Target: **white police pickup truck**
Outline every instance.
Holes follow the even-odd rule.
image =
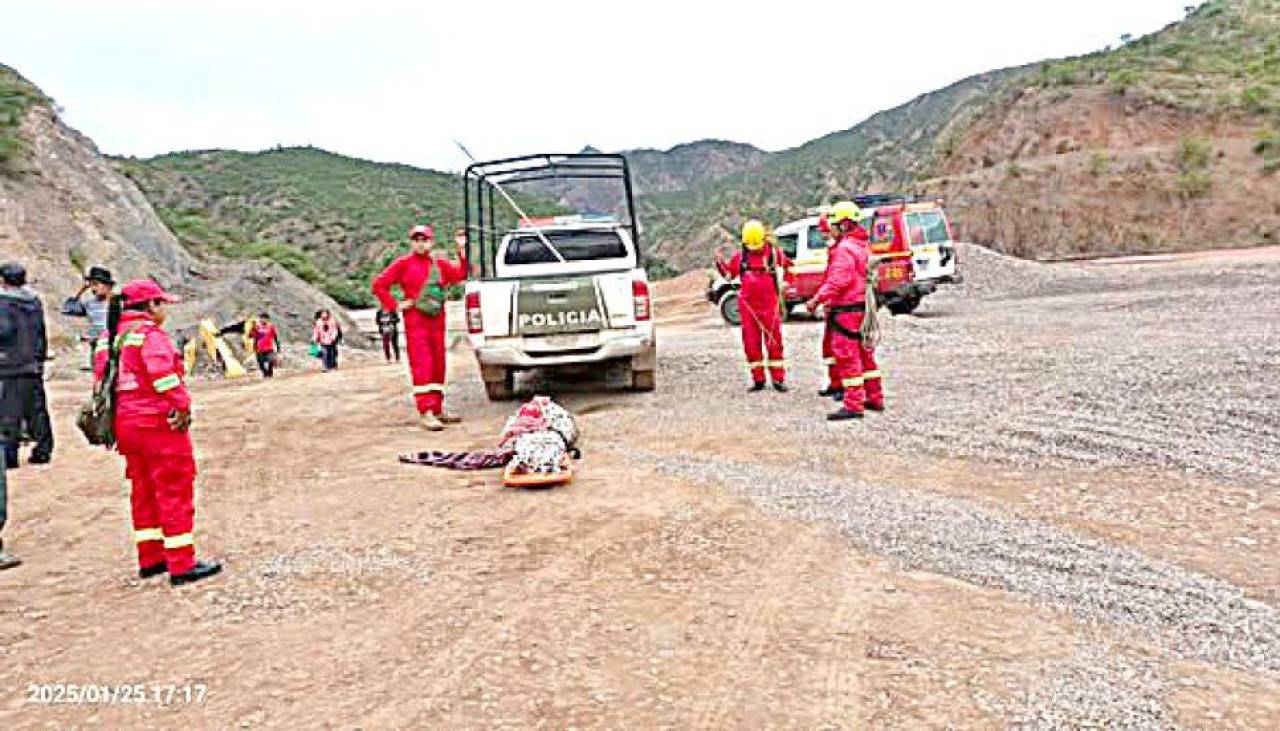
[[[512,177],[500,178],[494,167],[515,162],[517,168],[556,168],[557,180],[585,169],[596,179],[600,170],[614,170],[626,184],[627,204],[631,198],[625,163],[619,156],[593,155],[542,156],[480,164],[490,168],[477,173],[473,165],[466,177],[476,187],[467,194],[470,214],[467,221],[469,256],[481,273],[467,282],[464,292],[465,316],[469,342],[476,355],[489,399],[510,399],[515,393],[515,374],[521,370],[622,368],[630,389],[646,392],[655,388],[656,338],[649,284],[636,243],[634,218],[625,221],[614,215],[563,215],[536,219],[522,218],[498,237],[493,222],[503,218],[492,206],[484,185],[512,183]],[[479,212],[472,210],[472,193],[482,201]],[[610,165],[598,163],[604,157]]]

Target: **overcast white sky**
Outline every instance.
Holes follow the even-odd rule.
[[[783,149],[852,125],[875,112],[982,71],[1100,49],[1126,33],[1141,36],[1181,17],[1189,0],[1024,0],[1016,2],[936,0],[713,2],[651,0],[576,2],[477,0],[447,2],[244,0],[6,0],[0,59],[36,82],[64,108],[66,120],[93,138],[104,152],[144,156],[176,150],[220,147],[255,150],[279,144],[311,144],[348,155],[449,170],[466,166],[452,139],[459,138],[480,158],[537,152],[576,151],[587,143],[608,150],[671,145],[711,137],[748,142],[769,150]]]

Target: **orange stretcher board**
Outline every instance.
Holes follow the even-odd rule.
[[[566,484],[572,480],[573,476],[572,459],[566,454],[562,459],[559,471],[548,473],[522,473],[515,470],[514,465],[508,464],[503,470],[503,485],[509,487],[549,487]]]

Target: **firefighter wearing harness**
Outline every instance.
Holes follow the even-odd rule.
[[[740,290],[741,330],[744,349],[753,384],[749,391],[757,392],[766,389],[766,367],[774,389],[780,392],[787,392],[777,273],[779,269],[789,271],[792,263],[778,247],[765,241],[765,228],[758,220],[748,220],[742,228],[742,247],[724,267],[731,276],[740,277]]]
[[[852,201],[842,201],[834,205],[829,218],[839,237],[829,256],[828,270],[822,286],[807,305],[811,312],[819,306],[825,307],[828,326],[832,329],[832,348],[841,385],[844,390],[841,408],[827,417],[831,422],[862,418],[864,410],[882,411],[884,406],[880,372],[875,362],[873,349],[864,344],[860,331],[865,313],[865,300],[869,259],[868,236],[860,224],[866,215]]]
[[[392,312],[399,310],[403,313],[404,332],[415,403],[422,427],[431,431],[440,431],[445,424],[459,423],[462,418],[443,411],[446,371],[446,331],[445,288],[466,280],[468,270],[465,254],[465,238],[457,238],[459,262],[455,263],[432,255],[434,239],[432,226],[419,224],[409,231],[411,253],[398,258],[373,280],[372,289],[383,311]],[[398,304],[390,288],[399,284],[406,299]]]
[[[831,347],[832,328],[824,322],[821,349],[823,361],[827,374],[827,386],[817,393],[822,397],[833,397],[837,400],[843,399],[843,389],[840,384],[834,354]],[[828,248],[827,269],[830,265],[830,252],[837,239],[826,214],[822,214],[818,223],[818,228],[825,240]],[[826,274],[824,270],[824,282]]]
[[[108,324],[95,349],[95,383],[103,383],[110,359],[118,359],[114,428],[117,448],[126,461],[126,478],[131,484],[132,519],[140,579],[168,573],[173,586],[189,583],[220,573],[221,564],[196,560],[194,545],[194,484],[196,469],[190,432],[192,400],[183,382],[183,359],[162,326],[166,317],[166,304],[178,301],[151,280],[135,280],[125,285],[109,307]]]

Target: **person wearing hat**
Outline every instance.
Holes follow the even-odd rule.
[[[191,422],[191,397],[183,382],[183,358],[162,326],[167,318],[166,306],[178,300],[153,281],[140,279],[128,282],[111,302],[107,327],[96,348],[95,385],[103,383],[111,357],[117,359],[114,427],[117,450],[126,458],[125,478],[131,482],[132,519],[140,579],[168,573],[174,586],[213,576],[222,569],[218,562],[196,561],[193,535],[195,462],[189,429]]]
[[[756,393],[766,388],[766,367],[774,389],[780,392],[787,392],[778,277],[781,271],[785,277],[791,266],[790,260],[781,249],[767,241],[763,224],[756,220],[748,220],[742,228],[742,247],[724,267],[731,276],[740,278],[739,306],[741,313],[741,332],[747,363],[753,383],[749,390]]]
[[[395,260],[372,281],[372,290],[384,312],[403,312],[404,331],[414,399],[422,427],[431,431],[439,431],[446,425],[460,422],[461,418],[443,410],[446,369],[445,335],[446,331],[445,297],[447,287],[467,280],[468,267],[465,252],[465,235],[456,236],[458,263],[433,255],[434,235],[430,225],[416,225],[409,232],[411,252]],[[393,285],[398,285],[406,298],[398,303],[392,292]]]
[[[88,270],[81,289],[64,303],[62,311],[64,315],[87,318],[88,324],[82,339],[89,344],[89,369],[92,369],[94,359],[93,347],[102,331],[106,329],[108,304],[115,284],[110,271],[102,267],[93,266]],[[82,299],[86,291],[92,295],[86,299]]]
[[[828,219],[838,238],[829,255],[828,269],[821,287],[805,306],[812,312],[820,306],[825,308],[827,322],[832,331],[831,347],[843,391],[841,408],[827,417],[831,422],[863,418],[864,410],[883,411],[884,403],[880,382],[880,372],[875,362],[874,351],[863,344],[860,329],[865,313],[865,299],[869,261],[868,236],[861,224],[866,215],[853,201],[840,201],[833,206]]]
[[[0,339],[0,399],[4,404],[0,409],[9,426],[5,435],[0,435],[9,469],[18,466],[18,442],[29,438],[35,443],[28,461],[33,464],[47,464],[52,458],[54,440],[44,386],[44,363],[47,359],[47,340],[43,308],[39,298],[26,287],[27,273],[22,265],[11,262],[0,266],[0,301],[5,333]]]

